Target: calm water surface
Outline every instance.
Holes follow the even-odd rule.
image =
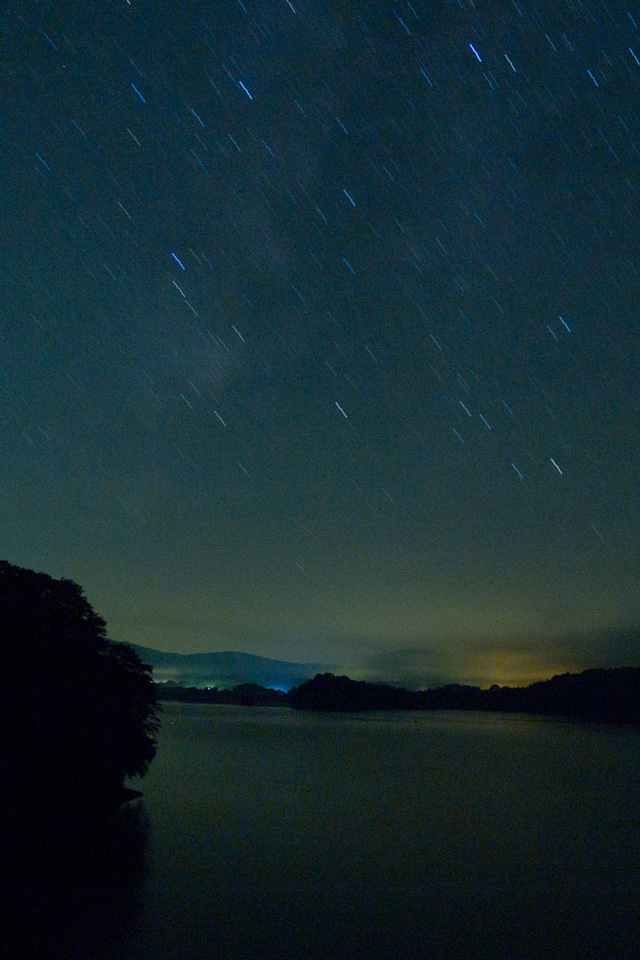
[[[354,717],[316,716],[282,709],[166,704],[158,755],[142,785],[145,798],[136,804],[149,825],[145,865],[126,911],[119,905],[117,888],[101,900],[116,903],[119,926],[103,949],[106,960],[238,960],[242,958],[401,960],[405,958],[590,958],[631,958],[640,940],[640,730],[487,714],[373,714]],[[72,955],[85,960],[81,944]]]

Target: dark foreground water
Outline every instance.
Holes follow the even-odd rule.
[[[136,843],[127,863],[98,870],[77,889],[58,884],[58,902],[42,889],[39,937],[45,936],[56,958],[121,960],[249,960],[253,958],[399,960],[405,958],[557,958],[632,958],[640,941],[640,730],[486,714],[384,714],[341,718],[292,713],[279,709],[166,704],[158,755],[142,785],[145,798],[129,806],[128,826]],[[45,925],[57,911],[58,922]]]

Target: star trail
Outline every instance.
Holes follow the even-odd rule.
[[[629,3],[557,0],[339,2],[335,0],[88,0],[6,0],[0,6],[2,304],[0,422],[3,556],[11,562],[78,580],[116,639],[177,652],[237,650],[274,658],[331,663],[359,676],[418,681],[525,682],[563,670],[639,663],[638,547],[640,206],[640,8]]]

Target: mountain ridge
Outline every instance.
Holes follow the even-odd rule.
[[[237,651],[228,651],[187,654],[171,653],[129,643],[143,662],[151,665],[155,683],[172,681],[179,684],[200,687],[210,686],[233,687],[242,683],[255,683],[263,686],[286,690],[311,678],[317,674],[331,669],[332,665],[317,663],[302,663],[272,659]]]

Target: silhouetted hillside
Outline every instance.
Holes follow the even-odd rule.
[[[429,690],[414,692],[380,684],[372,684],[322,673],[289,692],[286,700],[293,708],[337,712],[358,712],[366,710],[466,710],[512,712],[552,715],[611,722],[640,722],[640,668],[590,669],[579,674],[565,674],[521,688],[493,686],[487,690],[471,686],[453,684]]]
[[[398,710],[415,709],[417,705],[416,694],[409,691],[383,684],[373,684],[363,681],[355,681],[345,676],[335,676],[329,673],[323,673],[291,690],[287,696],[287,701],[293,708],[339,712],[357,712],[369,710]]]

